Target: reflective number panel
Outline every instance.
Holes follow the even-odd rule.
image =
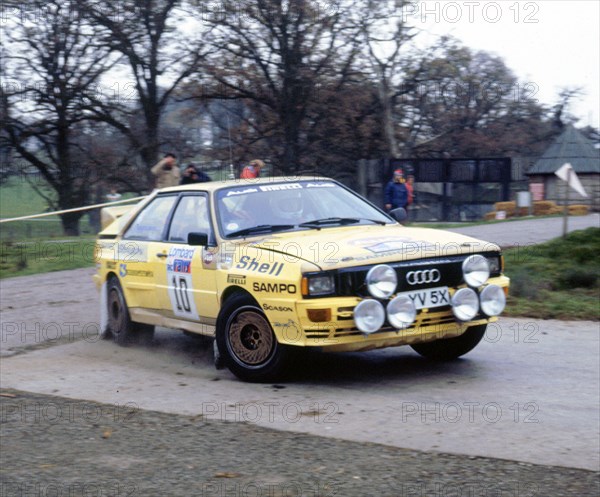
[[[192,261],[195,249],[185,249],[171,248],[167,262],[167,277],[168,291],[172,310],[176,316],[189,319],[198,320],[199,316],[195,305],[192,280]]]

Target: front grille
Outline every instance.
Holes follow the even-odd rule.
[[[396,270],[398,281],[398,287],[396,293],[412,290],[416,290],[441,286],[456,287],[463,283],[462,264],[467,255],[425,259],[409,261],[386,263]],[[336,279],[337,296],[352,296],[369,297],[365,282],[366,276],[372,265],[337,270]],[[407,274],[412,271],[423,271],[437,269],[442,276],[438,282],[415,284],[411,285],[407,281]]]

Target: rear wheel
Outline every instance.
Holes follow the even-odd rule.
[[[466,332],[459,336],[451,338],[438,340],[431,342],[410,345],[412,348],[421,355],[428,358],[441,361],[453,360],[465,354],[473,349],[482,339],[486,332],[487,325],[481,325],[468,328]]]
[[[290,347],[279,344],[268,320],[262,311],[250,296],[243,294],[236,294],[225,302],[217,321],[216,343],[220,357],[233,374],[242,380],[254,382],[264,382],[273,381],[280,378],[289,365],[292,356]]]
[[[107,290],[108,322],[108,330],[114,342],[122,346],[134,344],[148,344],[152,341],[154,333],[154,326],[146,324],[132,322],[130,316],[121,285],[117,278],[114,277],[109,280]]]

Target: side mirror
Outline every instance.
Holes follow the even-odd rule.
[[[189,246],[208,246],[208,234],[201,232],[191,232],[188,234],[188,238],[187,242]]]
[[[390,211],[389,214],[397,221],[401,223],[405,221],[406,221],[407,217],[408,217],[407,212],[404,208],[400,207]]]

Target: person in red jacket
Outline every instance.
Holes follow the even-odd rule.
[[[261,170],[265,165],[263,161],[258,159],[253,159],[255,160],[250,161],[249,165],[244,168],[240,176],[241,179],[251,179],[258,178]]]

